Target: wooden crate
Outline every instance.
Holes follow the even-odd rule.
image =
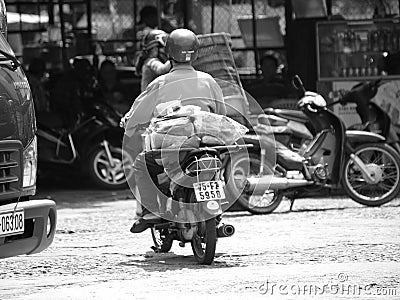
[[[249,115],[249,105],[242,86],[238,72],[236,67],[231,49],[231,39],[229,34],[225,33],[215,33],[209,34],[198,35],[200,43],[199,54],[197,60],[193,62],[194,69],[208,73],[214,77],[222,90],[225,98],[229,103],[229,99],[235,99],[235,109],[230,111],[238,111],[246,117]]]

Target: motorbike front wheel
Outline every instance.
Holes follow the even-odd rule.
[[[93,148],[89,153],[87,163],[87,170],[90,177],[97,186],[107,189],[121,189],[127,187],[127,182],[133,174],[132,164],[133,166],[133,158],[125,151],[123,152],[121,147],[109,145],[112,163],[111,163],[104,146],[99,145]]]
[[[202,221],[204,223],[197,227],[199,228],[195,234],[191,242],[192,248],[195,258],[200,264],[209,265],[213,262],[215,254],[216,249],[217,237],[216,225],[216,221],[215,217],[208,220]]]
[[[347,193],[354,201],[367,206],[380,206],[392,200],[400,192],[400,156],[393,148],[386,144],[379,144],[375,143],[360,146],[355,149],[354,154],[358,156],[364,163],[369,173],[375,182],[371,183],[364,177],[361,171],[350,157],[346,162],[343,171],[342,183],[344,188]]]
[[[251,153],[234,153],[225,169],[226,187],[229,197],[233,197],[246,210],[253,214],[267,214],[273,212],[278,207],[282,200],[283,196],[279,190],[266,190],[263,195],[250,195],[243,190],[243,185],[248,177],[259,176],[261,162],[261,158],[259,154]],[[273,169],[269,164],[265,163],[264,166],[264,174],[272,174]]]

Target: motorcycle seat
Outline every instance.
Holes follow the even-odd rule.
[[[267,114],[275,115],[276,116],[289,120],[305,123],[308,119],[302,111],[287,109],[281,109],[267,108],[263,111]]]
[[[260,123],[255,126],[254,125],[254,130],[257,134],[262,135],[290,135],[294,132],[287,126],[270,126],[263,124]]]
[[[289,120],[283,118],[270,114],[262,114],[258,116],[257,120],[259,124],[269,125],[274,126],[286,126],[289,121]]]
[[[287,170],[297,170],[299,171],[303,169],[303,162],[304,158],[297,153],[291,150],[283,144],[276,140],[275,140],[268,136],[262,135],[260,138],[260,145],[262,149],[266,150],[267,154],[267,158],[272,156],[270,154],[271,150],[275,150],[277,163],[284,167]]]

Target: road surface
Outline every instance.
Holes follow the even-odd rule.
[[[38,197],[50,197],[58,203],[58,227],[54,242],[50,248],[39,254],[0,260],[0,299],[215,299],[355,299],[400,299],[400,198],[380,208],[364,207],[344,197],[301,199],[295,202],[293,211],[289,213],[289,203],[285,200],[274,214],[257,216],[241,211],[225,213],[224,222],[232,224],[236,227],[235,236],[218,240],[216,260],[212,266],[199,266],[193,258],[190,245],[182,249],[176,241],[170,253],[164,254],[152,253],[150,231],[135,235],[129,232],[134,204],[129,191],[105,192],[84,189],[47,191],[39,193]]]

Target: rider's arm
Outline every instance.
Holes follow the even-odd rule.
[[[162,75],[166,73],[168,73],[171,68],[171,64],[170,61],[165,62],[167,63],[162,63],[159,59],[155,58],[150,60],[149,59],[148,65],[149,67],[155,74]]]
[[[141,124],[145,124],[149,122],[153,114],[157,99],[159,83],[155,80],[136,98],[131,108],[125,115],[121,120],[121,123],[125,129],[126,133],[136,130],[137,126]]]

